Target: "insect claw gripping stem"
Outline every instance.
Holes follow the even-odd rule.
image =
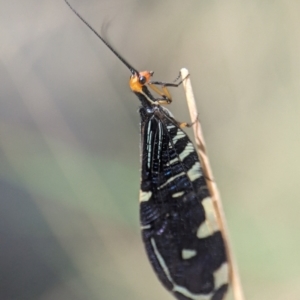
[[[186,127],[190,128],[191,127],[198,121],[199,121],[198,116],[200,115],[198,114],[196,119],[192,122],[184,122],[180,123],[179,121],[178,126],[179,124],[180,128],[184,128]]]

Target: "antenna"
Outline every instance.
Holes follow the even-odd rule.
[[[67,0],[65,0],[66,3],[70,8],[78,17],[99,39],[118,57],[120,61],[122,61],[125,66],[127,66],[127,67],[133,75],[139,74],[139,72],[134,68],[117,52],[101,35],[84,19],[70,4]]]

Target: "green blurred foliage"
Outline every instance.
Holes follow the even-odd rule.
[[[172,299],[157,280],[147,260],[140,237],[138,215],[139,165],[139,132],[138,101],[128,88],[129,72],[72,13],[63,1],[0,0],[0,88],[0,222],[1,226],[0,275],[0,300],[116,299],[129,300]],[[214,174],[221,193],[247,300],[299,299],[300,263],[299,213],[300,207],[298,186],[300,141],[300,36],[299,1],[294,1],[147,1],[121,0],[87,1],[73,0],[72,3],[100,33],[103,22],[108,40],[137,68],[154,70],[156,80],[174,80],[182,66],[190,70]],[[171,110],[179,120],[189,120],[182,90],[172,90],[174,101]]]

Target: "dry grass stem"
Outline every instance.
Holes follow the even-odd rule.
[[[181,72],[182,79],[184,79],[183,84],[185,92],[191,118],[192,122],[194,122],[193,127],[195,137],[196,145],[206,179],[207,184],[212,197],[218,220],[223,236],[225,240],[226,249],[229,260],[230,270],[230,277],[234,298],[236,300],[245,300],[243,291],[237,266],[230,243],[229,235],[224,213],[219,193],[215,182],[213,176],[212,172],[206,151],[201,125],[198,119],[198,113],[190,79],[189,73],[187,69],[183,68]]]

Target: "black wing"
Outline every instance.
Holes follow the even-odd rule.
[[[141,107],[141,156],[142,166],[140,198],[140,213],[143,239],[149,259],[160,280],[166,288],[173,292],[177,299],[184,300],[222,300],[228,288],[228,267],[223,239],[217,223],[212,201],[205,181],[197,154],[190,140],[186,134],[178,125],[165,108],[158,107],[153,114],[147,114]]]

